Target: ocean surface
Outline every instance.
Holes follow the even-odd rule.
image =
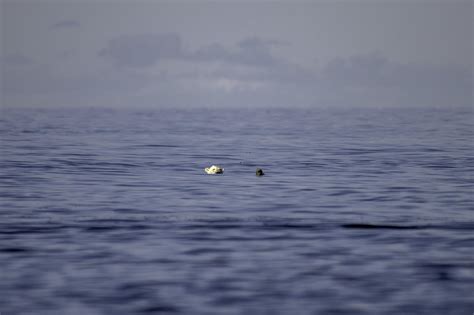
[[[19,314],[322,314],[474,314],[474,115],[472,109],[274,109],[244,110],[193,109],[183,110],[39,109],[0,109],[0,315]],[[216,164],[226,169],[222,175],[205,175],[204,168]],[[255,177],[255,168],[263,168],[265,176]]]

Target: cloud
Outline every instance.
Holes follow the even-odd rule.
[[[346,58],[335,58],[327,63],[323,68],[321,73],[326,82],[335,84],[339,86],[382,87],[394,87],[407,88],[411,87],[426,88],[442,88],[461,86],[465,87],[472,79],[469,69],[464,68],[460,66],[411,63],[399,63],[391,61],[378,52],[356,55]]]
[[[333,83],[338,85],[378,86],[387,84],[386,80],[392,67],[387,58],[377,52],[374,52],[366,54],[360,55],[355,55],[348,58],[343,58],[337,57],[329,61],[322,69],[321,74],[327,83]]]
[[[210,71],[201,70],[200,76],[195,76],[195,82],[203,81],[208,83],[203,85],[217,91],[221,88],[223,94],[227,93],[229,100],[235,98],[242,101],[268,106],[404,106],[472,106],[473,100],[472,94],[473,78],[471,69],[454,65],[444,65],[413,63],[400,63],[392,61],[378,52],[355,55],[345,58],[336,58],[319,68],[308,68],[282,61],[270,67],[246,67],[234,64],[222,64]]]
[[[76,56],[56,60],[54,64],[38,64],[19,54],[6,56],[2,62],[7,65],[2,69],[4,100],[10,104],[28,104],[32,103],[53,104],[88,104],[101,105],[186,107],[191,106],[276,106],[281,107],[308,106],[472,106],[473,101],[472,92],[473,83],[472,70],[460,66],[394,62],[378,52],[335,58],[322,66],[311,68],[292,63],[287,60],[275,58],[271,50],[282,43],[253,37],[245,39],[232,46],[226,46],[216,43],[194,49],[186,46],[177,34],[150,34],[146,35],[123,35],[108,41],[92,67],[84,67],[80,61],[74,66]]]
[[[183,50],[181,40],[179,36],[175,34],[142,34],[140,35],[123,35],[113,39],[109,40],[106,47],[99,52],[99,56],[105,57],[111,59],[117,66],[142,67],[148,67],[163,59],[178,59],[183,57]]]
[[[326,88],[329,93],[336,96],[338,90],[340,95],[346,95],[350,102],[356,101],[360,103],[375,103],[406,106],[417,105],[427,106],[431,105],[442,106],[455,104],[460,105],[472,105],[472,93],[473,79],[472,70],[465,67],[453,65],[443,65],[412,63],[399,63],[391,61],[378,52],[360,55],[355,55],[348,58],[336,58],[326,64],[322,69],[320,73],[319,85]]]
[[[271,52],[271,47],[280,43],[272,40],[265,40],[254,37],[245,39],[238,43],[237,48],[230,49],[220,44],[214,43],[194,50],[184,49],[181,38],[176,34],[138,34],[136,35],[123,35],[109,40],[105,48],[99,51],[99,56],[107,58],[112,61],[118,66],[136,67],[139,68],[152,66],[164,60],[171,60],[187,62],[218,62],[247,65],[252,66],[274,66],[277,62]]]
[[[264,38],[254,36],[252,37],[248,37],[238,42],[238,46],[243,47],[251,48],[260,47],[284,46],[290,45],[289,44],[289,42],[272,39]]]
[[[93,68],[80,72],[62,72],[59,66],[36,63],[31,63],[21,67],[10,65],[2,68],[2,81],[0,93],[3,97],[2,104],[9,106],[87,106],[91,105],[104,106],[117,105],[121,99],[128,100],[127,95],[133,96],[149,84],[157,82],[145,74],[130,70],[106,67]]]
[[[78,21],[74,20],[62,20],[50,26],[50,29],[58,30],[59,29],[64,29],[79,28],[81,25]]]
[[[28,65],[33,63],[33,61],[29,58],[22,54],[18,53],[13,53],[15,54],[9,54],[2,58],[2,65],[7,66],[5,65],[19,66],[23,66]]]
[[[275,43],[269,39],[268,41],[254,37],[242,40],[237,44],[238,48],[233,50],[216,43],[203,47],[192,53],[188,54],[190,60],[214,62],[225,62],[260,67],[264,66],[264,67],[276,65],[277,61],[271,52],[271,46]]]

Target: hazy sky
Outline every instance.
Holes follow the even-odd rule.
[[[473,1],[446,0],[442,1],[391,0],[369,1],[162,1],[84,1],[1,0],[1,106],[125,106],[129,107],[212,106],[221,107],[288,106],[473,106]]]

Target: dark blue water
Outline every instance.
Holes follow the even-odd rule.
[[[471,109],[278,110],[97,110],[48,110],[2,109],[0,113],[0,314],[387,314],[471,314],[474,310],[474,179],[473,113]],[[224,175],[206,175],[203,169],[214,163],[225,168]],[[255,177],[256,167],[265,170],[266,176]]]

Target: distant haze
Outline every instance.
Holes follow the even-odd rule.
[[[76,106],[141,107],[262,107],[401,106],[405,107],[432,106],[436,107],[473,106],[473,1],[434,1],[271,1],[43,1],[1,0],[1,105],[10,107],[23,106],[71,107]]]

